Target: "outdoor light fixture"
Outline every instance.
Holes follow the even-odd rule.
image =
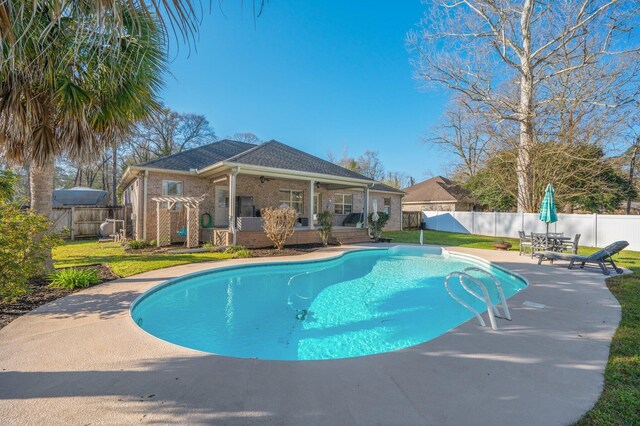
[[[259,178],[261,183],[265,183],[266,179],[265,176],[260,176],[260,178]]]
[[[320,189],[320,182],[316,182],[316,189]]]

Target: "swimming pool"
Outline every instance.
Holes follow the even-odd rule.
[[[431,340],[472,318],[473,314],[451,298],[443,285],[447,274],[473,265],[493,273],[500,281],[507,298],[526,287],[524,278],[476,258],[435,249],[396,246],[388,249],[367,249],[348,252],[336,258],[326,260],[248,265],[220,268],[181,277],[151,289],[136,300],[131,307],[132,319],[145,331],[163,340],[185,347],[226,356],[275,360],[317,360],[347,358],[394,351]],[[453,288],[462,299],[480,312],[486,311],[484,304],[461,289],[456,279]],[[494,304],[499,300],[495,287],[486,275],[470,273],[487,285]]]

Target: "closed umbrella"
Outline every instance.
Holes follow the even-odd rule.
[[[379,218],[379,216],[377,212],[378,208],[376,199],[374,199],[372,203],[372,207],[373,211],[372,216],[371,218],[373,222],[377,222]]]
[[[542,201],[540,212],[539,219],[547,224],[547,234],[548,236],[549,224],[557,222],[558,218],[557,216],[555,203],[554,196],[554,189],[552,185],[548,184],[546,188],[544,197]]]

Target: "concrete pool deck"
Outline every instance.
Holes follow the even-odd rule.
[[[0,416],[3,424],[115,424],[148,423],[170,424],[385,425],[494,425],[499,424],[560,425],[572,423],[593,406],[601,391],[610,342],[620,319],[620,305],[606,287],[602,273],[567,269],[565,265],[537,265],[535,260],[513,253],[452,247],[448,250],[475,255],[517,272],[529,281],[529,287],[508,300],[513,321],[498,320],[498,331],[480,327],[475,318],[431,341],[395,352],[351,359],[322,361],[265,361],[217,356],[178,347],[146,334],[129,318],[129,305],[138,295],[167,279],[210,268],[244,263],[315,259],[334,256],[346,248],[330,249],[293,257],[249,259],[191,264],[158,270],[100,285],[52,302],[16,320],[0,331]],[[546,305],[542,310],[524,305],[525,300]]]

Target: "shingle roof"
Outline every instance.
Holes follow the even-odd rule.
[[[255,147],[253,144],[226,139],[165,157],[140,164],[139,166],[162,169],[188,171],[192,169],[201,169],[205,167],[227,159]]]
[[[403,194],[405,192],[401,190],[388,185],[384,184],[378,182],[373,185],[370,189],[370,190],[375,191],[396,192],[395,193]]]
[[[229,162],[258,166],[298,171],[366,180],[372,180],[367,177],[337,165],[274,140],[271,140],[228,159]]]
[[[402,201],[405,202],[450,202],[470,200],[472,198],[470,192],[449,180],[441,176],[437,176],[419,183],[403,190],[406,194]]]

